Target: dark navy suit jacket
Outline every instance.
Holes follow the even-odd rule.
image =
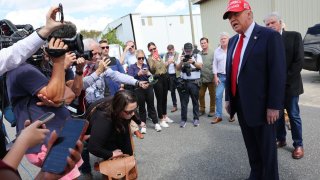
[[[263,124],[267,123],[266,116],[267,108],[281,110],[283,109],[285,92],[286,68],[285,52],[283,42],[280,33],[270,29],[255,24],[254,28],[244,53],[242,63],[239,72],[237,89],[238,97],[240,98],[241,106],[240,104],[246,123],[251,127],[263,125]],[[227,77],[226,84],[226,101],[230,101],[231,113],[230,115],[232,118],[237,111],[237,106],[231,92],[231,79],[230,81],[233,55],[239,36],[238,34],[229,39],[227,56],[226,73]]]

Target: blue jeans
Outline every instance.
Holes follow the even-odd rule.
[[[286,97],[285,104],[285,108],[287,111],[290,121],[293,144],[294,147],[303,146],[302,131],[302,124],[300,116],[300,111],[298,103],[299,101],[299,96],[288,96],[290,97]],[[283,114],[279,119],[277,123],[277,140],[284,141],[286,140],[286,133],[284,117],[284,113],[281,114]]]
[[[183,121],[187,121],[187,113],[188,109],[189,97],[190,96],[192,101],[193,107],[193,119],[195,120],[199,120],[199,91],[200,87],[196,84],[192,82],[186,82],[186,91],[184,92],[179,92],[181,105],[181,120]]]
[[[221,74],[217,73],[219,74],[217,75],[220,81],[220,82],[216,88],[216,111],[215,116],[218,117],[222,118],[222,104],[223,94],[225,87],[226,76],[225,74]]]

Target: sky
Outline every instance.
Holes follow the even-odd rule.
[[[160,15],[183,14],[189,14],[188,4],[188,0],[0,0],[0,19],[7,19],[16,24],[31,24],[35,28],[39,27],[45,24],[45,16],[51,6],[58,6],[59,3],[62,3],[64,12],[64,18],[66,21],[70,21],[76,24],[78,31],[83,30],[96,30],[100,31],[104,29],[108,23],[130,13],[139,13],[142,15]],[[200,13],[200,9],[198,5],[192,5],[193,13],[198,14]]]

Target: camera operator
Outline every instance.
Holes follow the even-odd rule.
[[[26,63],[23,64],[17,68],[7,73],[7,78],[6,80],[9,98],[13,106],[14,113],[17,119],[17,134],[23,129],[25,120],[29,118],[32,122],[34,121],[43,114],[47,112],[51,112],[55,113],[55,117],[45,125],[51,131],[55,130],[58,134],[66,119],[71,118],[69,111],[63,104],[68,104],[74,99],[75,95],[70,88],[65,85],[65,71],[64,67],[65,63],[65,52],[68,48],[61,39],[52,37],[49,42],[48,49],[50,50],[63,52],[58,56],[54,57],[49,53],[49,55],[52,61],[53,65],[52,71],[50,79],[43,74],[39,69],[30,64]],[[46,145],[49,137],[47,136],[44,143],[27,150],[26,158],[33,164],[37,166],[41,166],[45,157],[42,155],[47,153],[47,147]],[[53,106],[38,106],[37,103],[39,100],[38,96],[40,94],[50,100],[55,104],[61,105],[59,107]],[[72,178],[76,178],[77,175],[71,174],[71,177],[69,174],[65,175]],[[73,170],[77,170],[78,166]]]
[[[48,12],[46,16],[46,25],[37,32],[34,32],[30,35],[24,39],[19,41],[11,46],[0,50],[0,76],[7,72],[17,67],[22,63],[40,48],[45,42],[44,40],[51,34],[51,32],[60,27],[63,23],[55,21],[56,14],[58,10],[58,7],[52,7]],[[3,158],[6,152],[5,143],[5,137],[2,130],[0,132],[0,158]]]
[[[193,46],[191,43],[188,43],[184,44],[184,55],[181,56],[180,60],[177,65],[177,70],[181,70],[181,75],[182,81],[179,82],[183,84],[183,89],[179,88],[178,89],[180,97],[181,105],[181,118],[180,127],[183,128],[185,127],[187,119],[187,110],[189,101],[189,97],[190,95],[192,101],[193,107],[193,124],[195,127],[199,126],[199,101],[198,103],[199,98],[200,78],[202,66],[203,66],[201,55],[197,54],[193,54]]]
[[[52,7],[49,11],[46,16],[46,25],[36,32],[34,32],[30,35],[24,39],[19,41],[11,46],[7,48],[4,48],[0,50],[0,75],[1,75],[8,71],[17,67],[38,50],[45,42],[46,38],[55,30],[62,26],[62,22],[55,21],[56,14],[58,11],[58,7]]]

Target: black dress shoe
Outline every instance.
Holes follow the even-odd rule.
[[[278,141],[278,139],[276,143],[278,148],[279,148],[283,147],[287,145],[286,141]]]

